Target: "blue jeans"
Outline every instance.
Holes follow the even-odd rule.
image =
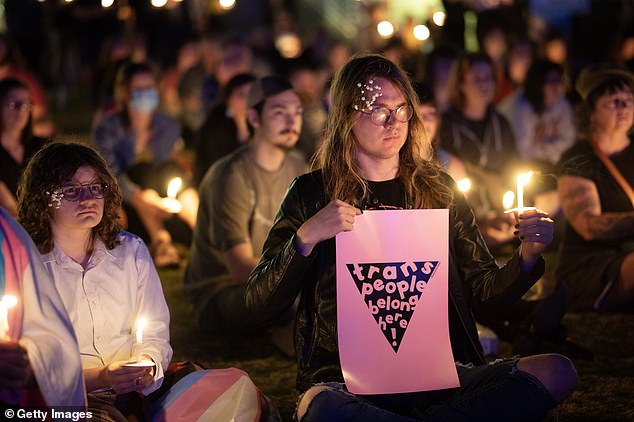
[[[534,376],[518,370],[516,366],[516,358],[476,367],[456,364],[461,387],[443,390],[397,394],[373,395],[355,395],[347,391],[344,384],[336,383],[327,383],[328,388],[315,396],[301,422],[326,421],[330,422],[349,421],[371,421],[375,422],[410,421],[534,421],[543,420],[549,410],[555,407],[557,403],[553,396]]]

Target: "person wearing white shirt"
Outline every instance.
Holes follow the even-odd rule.
[[[77,336],[88,397],[88,408],[98,420],[125,420],[126,415],[136,412],[140,401],[161,386],[164,373],[170,362],[172,351],[169,341],[169,312],[158,275],[146,246],[138,236],[120,230],[117,224],[117,213],[122,197],[118,186],[101,155],[86,145],[54,143],[49,145],[36,154],[29,163],[18,191],[18,211],[20,220],[35,242],[62,298]],[[130,367],[129,363],[141,360],[152,361],[152,367]],[[142,318],[145,323],[140,333],[139,322]]]
[[[0,296],[13,295],[18,301],[8,312],[6,332],[4,338],[0,338],[0,408],[13,407],[19,402],[28,406],[38,403],[31,394],[36,387],[47,405],[52,408],[64,406],[68,410],[70,406],[76,411],[82,411],[86,404],[86,395],[82,375],[78,349],[72,326],[56,289],[40,260],[37,250],[26,232],[9,214],[7,210],[0,208],[0,247],[2,251],[0,258]]]

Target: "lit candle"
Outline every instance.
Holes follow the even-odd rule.
[[[517,203],[518,213],[521,214],[524,210],[524,200],[523,196],[524,186],[527,184],[531,177],[533,172],[529,171],[530,172],[523,173],[517,176]]]
[[[9,309],[13,307],[17,304],[17,298],[12,295],[4,295],[0,303],[0,339],[7,339],[7,334],[9,330],[8,313]]]
[[[176,197],[182,186],[183,180],[179,177],[175,177],[168,182],[167,193],[167,198],[161,198],[162,205],[166,208],[168,212],[176,214],[182,212],[182,204],[176,198]]]
[[[515,193],[512,191],[506,191],[503,197],[503,209],[508,209],[512,207],[515,200]]]
[[[182,185],[182,179],[179,177],[175,177],[168,183],[167,194],[169,198],[171,198],[175,199],[178,192],[181,189]]]
[[[469,191],[471,187],[471,183],[470,179],[465,177],[457,181],[457,185],[459,190],[464,193],[468,192]]]
[[[141,361],[141,352],[143,339],[143,335],[142,332],[146,322],[144,318],[139,318],[136,325],[136,339],[137,361]]]

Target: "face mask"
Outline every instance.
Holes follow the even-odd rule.
[[[149,88],[147,89],[140,89],[132,91],[131,96],[130,103],[130,109],[139,113],[151,113],[157,108],[159,103],[158,94],[157,90],[153,88]]]

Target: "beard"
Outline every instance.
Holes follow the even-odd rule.
[[[282,137],[278,143],[277,141],[274,145],[281,150],[287,152],[292,150],[296,145],[299,139],[299,133],[293,129],[287,129],[279,132],[278,136]],[[292,139],[288,138],[292,137]]]
[[[282,151],[287,153],[291,151],[295,148],[297,142],[296,142],[291,145],[285,144],[279,145],[281,144],[277,144],[274,146]]]

